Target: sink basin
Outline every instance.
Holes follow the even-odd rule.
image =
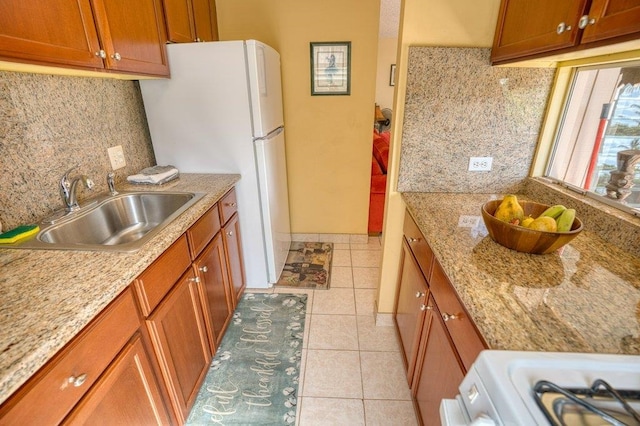
[[[83,211],[71,214],[51,224],[40,225],[41,230],[34,239],[14,244],[15,248],[31,248],[54,249],[125,251],[135,251],[204,195],[186,192],[130,192],[108,197]],[[3,244],[0,248],[7,248]]]

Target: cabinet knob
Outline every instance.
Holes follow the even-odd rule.
[[[236,207],[237,205],[237,203],[233,202],[231,203],[226,203],[227,206]]]
[[[592,25],[595,24],[595,18],[589,18],[589,16],[587,15],[583,15],[580,19],[578,25],[579,29],[583,29],[587,27],[588,25]]]
[[[562,22],[557,26],[556,31],[558,35],[562,34],[567,31],[571,31],[572,27],[570,25],[566,25],[566,23],[564,22]]]
[[[230,231],[226,234],[229,236],[233,236],[233,231]]]
[[[189,281],[196,283],[200,283],[200,278],[198,277],[191,277],[193,278],[189,278]]]
[[[432,310],[433,308],[434,307],[427,305],[423,304],[420,306],[420,310],[423,311],[428,310]]]
[[[87,378],[87,374],[85,373],[78,376],[70,376],[68,379],[68,383],[73,384],[74,387],[79,387],[83,385]]]
[[[423,292],[418,291],[418,293],[417,291],[415,297],[418,298],[425,296],[425,293]]]
[[[208,268],[206,265],[201,267],[200,266],[199,270],[204,273],[208,272]]]
[[[202,40],[199,38],[197,38],[193,41],[197,42],[201,42]]]
[[[419,238],[408,237],[408,241],[411,243],[417,242],[421,239]]]
[[[107,56],[105,51],[101,49],[97,52],[95,52],[95,56],[97,56],[103,59],[106,59]]]
[[[120,61],[122,59],[120,54],[116,52],[117,53],[115,53],[109,56],[113,59],[117,61]]]
[[[452,314],[444,313],[442,315],[443,320],[446,322],[450,320],[460,319],[458,318],[460,317],[455,314]]]

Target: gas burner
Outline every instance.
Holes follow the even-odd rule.
[[[617,426],[640,426],[640,415],[637,410],[640,402],[640,390],[616,390],[605,381],[597,379],[590,388],[564,388],[545,380],[538,381],[534,387],[534,399],[552,426],[587,425],[596,425],[609,424]]]

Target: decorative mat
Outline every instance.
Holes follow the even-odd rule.
[[[240,301],[219,347],[187,420],[187,425],[289,425],[295,423],[303,336],[304,332],[307,294],[246,293]]]
[[[309,242],[292,242],[284,268],[280,278],[275,286],[284,286],[300,288],[329,289],[331,265],[333,249],[333,243]]]

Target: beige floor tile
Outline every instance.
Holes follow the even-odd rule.
[[[318,314],[356,315],[356,310],[355,305],[354,290],[349,288],[333,288],[329,290],[316,290],[314,294],[313,306],[311,312],[313,315]]]
[[[369,236],[366,234],[351,234],[350,237],[350,243],[355,244],[366,244],[369,240]]]
[[[308,350],[305,348],[303,348],[302,351],[300,372],[298,388],[298,392],[297,396],[300,397],[303,395],[304,381],[306,370],[306,361]]]
[[[378,287],[380,271],[380,268],[376,267],[353,267],[353,286],[357,288],[364,288],[377,289]]]
[[[319,240],[319,235],[317,234],[292,234],[291,239],[292,237],[292,241],[297,242],[318,242]]]
[[[369,426],[388,426],[390,424],[390,419],[393,419],[392,423],[395,425],[410,426],[414,426],[418,424],[415,414],[413,403],[409,401],[381,400],[364,400],[366,425]]]
[[[352,266],[351,259],[351,250],[334,250],[333,254],[332,263],[332,267],[337,267],[341,266],[344,267],[348,267]]]
[[[307,349],[306,361],[302,397],[363,398],[359,351],[320,350]]]
[[[400,352],[378,352],[360,351],[360,357],[361,363],[364,399],[410,400],[411,398],[401,357]]]
[[[333,243],[333,249],[336,250],[350,250],[351,246],[347,243]]]
[[[377,289],[354,289],[356,305],[356,311],[358,315],[371,315],[372,317],[375,309],[375,301],[377,294]]]
[[[330,279],[330,288],[335,288],[346,287],[350,288],[354,287],[354,281],[353,272],[351,267],[343,266],[332,266],[331,270]]]
[[[365,419],[363,401],[358,399],[317,398],[303,397],[302,402],[300,421],[300,426],[365,426]]]
[[[356,318],[355,316],[339,315],[312,315],[308,349],[326,349],[349,350],[358,350],[358,332]]]
[[[395,327],[383,326],[377,326],[373,317],[369,315],[359,316],[357,318],[359,349],[362,351],[399,351],[400,349],[396,333]]]
[[[377,237],[369,237],[364,241],[359,243],[351,242],[350,247],[353,250],[382,250],[381,240]]]
[[[355,250],[351,249],[351,261],[353,267],[380,267],[381,257],[381,250]]]

